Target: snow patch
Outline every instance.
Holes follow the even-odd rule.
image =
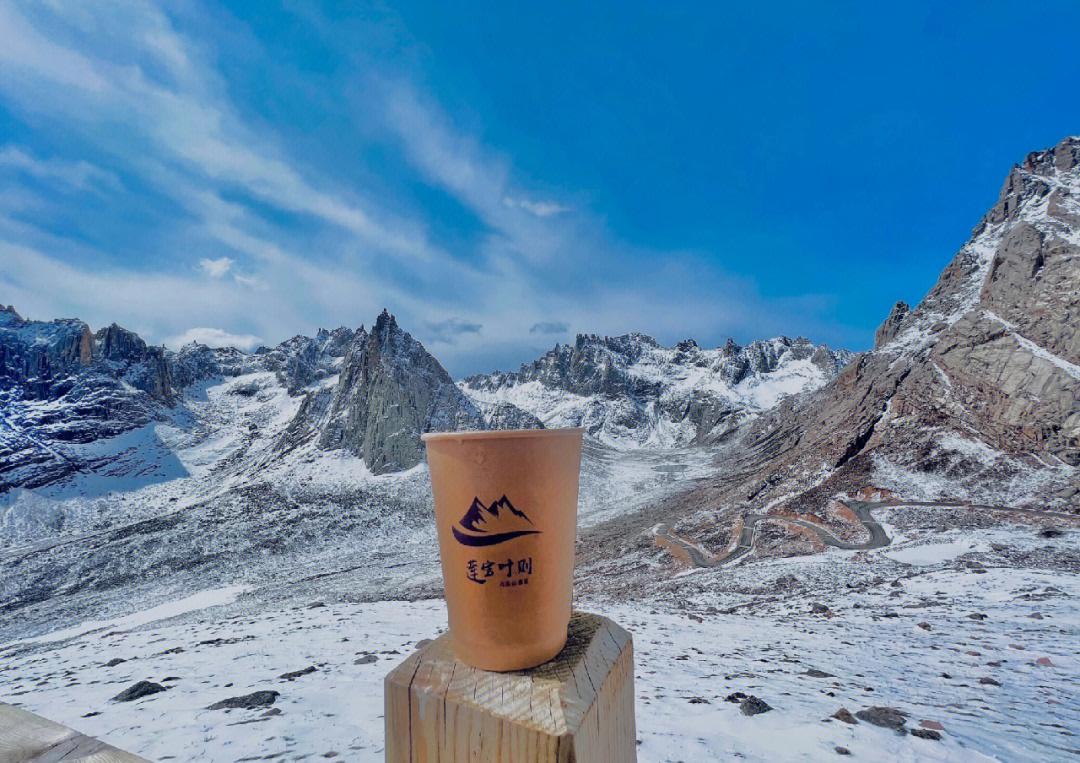
[[[96,631],[107,629],[120,631],[129,629],[211,607],[229,604],[241,594],[247,592],[252,587],[244,585],[236,585],[222,588],[206,590],[179,600],[165,603],[130,615],[109,620],[87,621],[73,627],[13,642],[15,644],[64,641]]]
[[[959,539],[951,542],[923,544],[884,552],[885,556],[895,561],[918,566],[927,566],[941,564],[951,561],[964,554],[976,551],[985,551],[989,549],[988,545],[968,539]]]

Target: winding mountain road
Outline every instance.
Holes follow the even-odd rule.
[[[1025,514],[1031,516],[1078,520],[1080,516],[1055,511],[942,501],[870,502],[849,500],[842,503],[852,511],[871,536],[865,543],[851,543],[840,539],[819,525],[809,521],[785,516],[754,513],[745,516],[742,530],[736,547],[727,555],[720,557],[708,557],[696,546],[670,534],[670,525],[663,523],[654,528],[654,534],[660,539],[677,547],[686,553],[693,565],[705,568],[716,567],[733,563],[752,551],[756,540],[759,523],[765,520],[775,520],[798,525],[814,533],[828,546],[845,550],[871,550],[890,545],[891,540],[870,512],[880,507],[933,506],[965,507],[975,509]]]

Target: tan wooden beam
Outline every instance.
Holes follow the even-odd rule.
[[[571,763],[620,763],[636,761],[632,640],[629,633],[603,616],[577,612],[571,618],[566,648],[554,660],[529,670],[504,673],[481,671],[455,659],[447,633],[419,650],[398,665],[385,679],[386,760],[390,763]]]
[[[33,714],[21,708],[0,702],[0,763],[67,763],[77,761],[81,763],[150,763],[146,759],[123,751],[54,722]]]

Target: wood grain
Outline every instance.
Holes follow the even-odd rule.
[[[571,617],[566,648],[554,660],[529,670],[504,673],[489,672],[470,667],[454,658],[447,633],[404,660],[385,679],[386,760],[390,763],[526,763],[554,761],[583,763],[636,761],[632,640],[629,633],[608,619],[593,614],[576,613]]]
[[[78,761],[84,763],[150,763],[145,759],[123,751],[73,730],[14,706],[0,702],[0,763],[49,763]]]

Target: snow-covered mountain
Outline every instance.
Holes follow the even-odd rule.
[[[877,333],[876,349],[863,355],[819,393],[778,406],[746,433],[746,451],[755,453],[766,440],[774,446],[784,438],[790,445],[780,458],[768,457],[768,473],[795,479],[775,480],[761,497],[810,486],[800,475],[822,475],[822,467],[873,479],[882,486],[909,490],[920,483],[928,498],[947,494],[984,498],[1009,492],[1032,503],[1075,505],[1080,494],[1080,304],[1080,138],[1073,137],[1043,151],[1032,152],[1009,172],[999,197],[925,297],[913,310],[899,303]],[[925,475],[948,475],[947,486],[936,487]]]
[[[79,475],[107,473],[116,469],[122,452],[129,457],[142,446],[134,433],[156,422],[167,422],[182,428],[195,424],[185,401],[200,394],[198,387],[212,381],[263,372],[271,374],[290,396],[339,373],[345,350],[356,334],[351,329],[320,330],[314,338],[297,336],[273,348],[261,348],[252,355],[233,348],[212,348],[193,342],[177,352],[147,345],[139,336],[114,324],[95,332],[79,319],[40,321],[23,319],[12,306],[0,310],[0,494],[12,488],[38,488]],[[144,455],[150,458],[155,446],[150,437]]]
[[[989,210],[922,301],[913,309],[899,302],[877,332],[875,348],[854,358],[832,381],[814,392],[785,399],[753,421],[734,439],[726,470],[684,492],[682,505],[702,507],[685,513],[675,531],[705,544],[729,544],[733,520],[756,510],[830,521],[836,495],[852,495],[869,485],[912,498],[931,501],[962,501],[982,505],[1053,508],[1075,512],[1080,504],[1080,179],[1080,138],[1070,137],[1053,148],[1031,153],[1008,173],[997,203]],[[773,550],[782,554],[791,532],[776,535]],[[641,517],[639,529],[647,533],[650,519]]]
[[[510,416],[516,408],[548,427],[584,427],[591,436],[611,447],[671,447],[720,441],[748,421],[786,397],[819,388],[832,379],[854,355],[846,350],[834,351],[805,339],[780,337],[740,347],[730,339],[722,348],[702,349],[691,338],[667,349],[643,333],[612,337],[578,335],[574,344],[559,345],[518,372],[469,376],[458,384],[487,416]]]
[[[139,337],[114,324],[93,334],[87,325],[78,320],[24,321],[14,308],[0,305],[0,492],[21,485],[32,487],[48,484],[92,464],[94,458],[84,447],[97,441],[112,438],[165,416],[174,401],[174,389],[164,349],[147,346]]]
[[[852,354],[782,337],[741,347],[731,342],[719,349],[700,349],[691,339],[667,349],[641,334],[613,337],[579,336],[575,345],[560,345],[516,373],[473,376],[457,384],[425,348],[384,311],[371,328],[319,330],[314,337],[298,335],[272,348],[261,347],[253,353],[192,343],[177,351],[147,345],[139,336],[114,324],[95,333],[80,320],[25,321],[11,306],[0,309],[0,489],[37,488],[83,474],[130,471],[137,435],[115,439],[158,422],[178,427],[202,426],[187,402],[210,382],[266,374],[296,408],[283,431],[273,433],[281,460],[303,445],[357,455],[374,474],[410,469],[424,459],[419,435],[425,431],[583,426],[600,442],[613,447],[670,447],[718,441],[786,396],[817,388],[835,376]],[[256,396],[261,382],[235,388],[236,395]],[[147,454],[160,446],[149,436]]]

